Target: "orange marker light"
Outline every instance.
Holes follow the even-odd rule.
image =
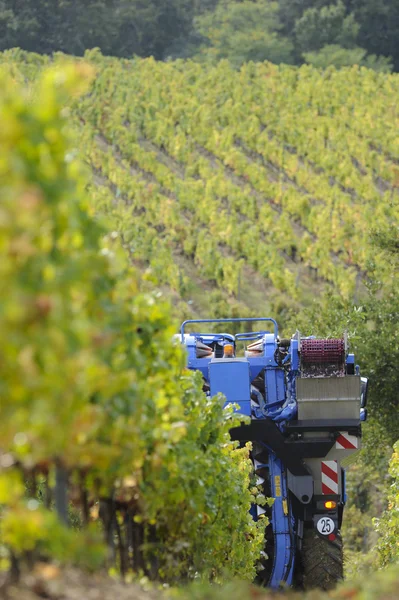
[[[335,501],[329,500],[324,502],[324,505],[326,509],[332,509],[336,508],[337,504]]]
[[[231,344],[226,344],[224,347],[224,357],[233,357],[234,355],[234,346]]]

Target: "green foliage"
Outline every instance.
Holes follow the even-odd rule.
[[[377,72],[388,73],[392,71],[394,67],[393,68],[392,58],[381,55],[371,54],[367,54],[363,59],[361,64],[366,67],[372,69]]]
[[[244,62],[252,61],[259,62],[267,60],[277,63],[290,63],[292,59],[292,45],[290,41],[278,34],[281,28],[278,17],[278,6],[277,2],[247,0],[242,2],[221,1],[215,11],[197,18],[196,22],[199,33],[208,40],[208,47],[203,50],[203,55],[213,60],[218,60],[226,58],[236,67],[240,67]]]
[[[28,497],[22,477],[21,472],[15,468],[0,469],[0,527],[2,548],[6,547],[12,550],[14,557],[18,559],[28,554],[32,557],[34,551],[62,562],[72,562],[78,564],[85,569],[96,570],[104,564],[105,550],[100,533],[97,527],[93,524],[83,533],[65,528],[60,522],[56,514],[45,509],[35,497]],[[9,455],[2,453],[2,464],[10,463]]]
[[[263,529],[262,522],[256,527],[249,513],[236,508],[247,507],[254,498],[248,488],[248,480],[252,470],[251,464],[248,460],[248,448],[234,450],[230,443],[228,431],[232,424],[231,413],[222,410],[221,399],[205,401],[200,388],[202,377],[196,374],[197,385],[193,384],[192,377],[187,375],[183,380],[186,427],[184,439],[162,457],[162,468],[160,476],[144,466],[143,497],[147,505],[147,514],[157,519],[157,530],[162,541],[156,552],[162,562],[160,576],[172,571],[176,579],[183,580],[200,577],[220,582],[224,576],[235,576],[249,580],[255,576],[254,561],[258,557],[263,546]],[[185,508],[186,519],[179,519],[175,506],[184,507],[188,499],[189,503]],[[197,460],[193,460],[193,447],[196,451]]]
[[[367,66],[374,68],[373,63],[376,59],[378,69],[386,63],[393,63],[395,70],[398,70],[398,48],[395,42],[398,34],[398,5],[394,2],[380,2],[376,0],[343,0],[337,3],[330,0],[279,0],[279,14],[285,36],[299,34],[296,43],[296,61],[301,62],[301,53],[315,51],[326,45],[337,45],[347,48],[353,47],[364,48],[366,56],[373,56]],[[342,31],[338,30],[335,25],[342,26]],[[325,37],[328,33],[328,39],[320,43]],[[323,27],[317,30],[318,23]]]
[[[355,462],[346,469],[346,476],[348,500],[345,510],[342,531],[345,543],[345,577],[351,579],[363,573],[367,574],[377,566],[375,547],[378,540],[378,535],[373,524],[373,519],[382,514],[386,507],[389,483],[388,466],[391,454],[390,437],[385,427],[376,420],[372,418],[362,425],[362,449]]]
[[[331,64],[340,67],[360,64],[379,71],[388,72],[392,69],[391,58],[384,56],[368,55],[368,44],[364,49],[359,47],[358,39],[361,26],[357,20],[357,14],[348,3],[340,0],[335,4],[325,0],[317,2],[298,2],[294,0],[275,2],[248,0],[244,2],[234,2],[230,0],[221,0],[215,10],[195,20],[196,29],[208,42],[208,47],[202,50],[202,56],[212,60],[227,58],[237,67],[250,60],[257,61],[268,60],[275,63],[301,63],[304,57],[306,62],[324,68]]]
[[[41,53],[47,53],[58,50],[68,51],[72,54],[81,54],[86,48],[95,45],[109,46],[107,41],[115,35],[114,24],[114,19],[109,17],[109,12],[114,2],[90,0],[83,4],[71,1],[50,3],[45,0],[18,2],[14,0],[3,0],[0,27],[0,42],[2,49],[16,46],[20,46],[27,50],[35,51]]]
[[[354,18],[353,14],[348,15],[344,3],[340,0],[336,4],[332,4],[321,8],[310,8],[305,10],[301,18],[296,21],[294,31],[297,45],[300,51],[308,53],[312,51],[319,50],[325,46],[336,45],[340,45],[346,48],[353,48],[356,44],[359,27]],[[345,63],[337,66],[346,66],[354,63]]]
[[[1,233],[3,256],[1,270],[3,307],[0,327],[9,341],[2,349],[1,371],[2,395],[9,400],[1,405],[2,424],[1,428],[2,446],[15,452],[16,458],[36,464],[50,455],[56,458],[59,452],[67,462],[77,451],[74,430],[78,433],[75,421],[82,410],[89,421],[97,409],[87,401],[99,389],[95,380],[103,365],[95,353],[95,335],[101,333],[111,278],[107,282],[108,258],[100,253],[100,227],[88,216],[86,200],[81,197],[74,179],[77,168],[76,162],[68,155],[59,106],[66,101],[75,73],[83,79],[85,67],[70,66],[63,76],[51,70],[44,78],[41,93],[37,91],[34,103],[29,105],[26,91],[17,92],[3,76],[1,117],[8,125],[2,129],[0,140],[3,158],[1,168],[3,195]],[[90,320],[96,312],[100,318],[97,326]],[[103,296],[104,305],[96,299]]]
[[[399,537],[399,442],[396,443],[390,465],[390,473],[392,480],[388,501],[389,501],[388,508],[382,517],[377,522],[377,530],[380,536],[377,547],[380,566],[384,567],[391,563],[399,563],[399,545],[398,541]]]
[[[44,53],[58,51],[81,56],[87,48],[100,47],[104,53],[118,56],[151,55],[161,58],[175,39],[188,34],[191,28],[193,16],[204,9],[196,3],[186,0],[153,0],[144,3],[139,0],[91,0],[81,3],[71,0],[60,2],[48,2],[48,0],[26,0],[22,4],[16,0],[3,0],[0,4],[0,49],[18,46],[26,50]],[[210,8],[215,3],[211,1],[203,3]]]
[[[368,67],[378,72],[389,72],[393,69],[389,58],[381,56],[367,55],[366,50],[355,46],[348,49],[335,44],[325,46],[318,51],[306,52],[303,55],[306,62],[317,68],[326,68],[330,66],[334,66],[338,68],[346,67],[355,65]]]
[[[161,0],[88,0],[79,3],[74,0],[53,1],[41,0],[0,0],[0,50],[19,47],[25,50],[48,54],[59,51],[80,56],[88,49],[99,47],[104,54],[129,58],[135,55],[160,59],[195,57],[202,47],[201,59],[215,60],[226,57],[236,66],[246,61],[270,60],[276,63],[303,64],[303,53],[314,52],[331,45],[346,48],[364,48],[367,59],[362,64],[377,70],[388,70],[391,61],[398,70],[399,56],[396,40],[398,36],[398,3],[373,0],[281,0],[273,2],[266,0]],[[335,64],[355,64],[347,58],[341,58]]]
[[[169,310],[159,293],[144,293],[139,290],[138,275],[128,264],[117,232],[105,234],[109,217],[95,216],[85,191],[87,176],[76,156],[67,127],[71,97],[86,90],[94,70],[85,63],[72,64],[64,63],[37,76],[37,64],[27,61],[25,73],[36,73],[34,86],[22,86],[13,68],[1,69],[0,118],[5,125],[0,132],[0,173],[2,202],[0,225],[2,306],[0,324],[5,339],[0,352],[1,397],[8,399],[0,405],[1,466],[0,470],[1,538],[17,557],[36,550],[66,560],[83,562],[82,552],[87,553],[86,564],[98,564],[104,558],[95,534],[65,531],[29,488],[25,494],[15,469],[27,476],[42,473],[52,485],[55,467],[65,469],[72,486],[81,479],[94,507],[100,498],[114,498],[133,511],[132,518],[154,536],[144,549],[147,560],[157,561],[157,576],[169,582],[179,576],[221,579],[225,573],[251,579],[262,544],[263,524],[253,524],[248,511],[253,495],[249,490],[250,465],[247,448],[235,451],[227,430],[236,422],[231,410],[223,411],[220,398],[207,399],[202,392],[202,378],[185,372],[183,352],[173,340],[174,329]]]
[[[325,593],[321,590],[313,590],[306,593],[294,594],[281,592],[281,598],[300,598],[304,600],[341,600],[342,598],[354,600],[381,600],[395,598],[397,594],[397,588],[399,581],[399,571],[397,566],[367,577],[357,577],[340,585],[335,589]],[[274,597],[271,593],[238,581],[234,581],[224,586],[215,586],[195,584],[175,596],[184,600],[238,600],[255,597],[261,600],[268,600]]]
[[[156,279],[188,302],[194,288],[194,309],[208,315],[213,309],[210,292],[217,286],[231,301],[254,310],[260,307],[285,317],[289,308],[296,310],[299,303],[307,303],[331,284],[333,290],[349,301],[364,294],[362,280],[373,262],[382,282],[391,280],[391,271],[383,255],[369,244],[371,223],[380,228],[387,222],[397,223],[396,193],[397,169],[391,158],[399,154],[396,130],[392,125],[396,112],[388,116],[385,105],[393,107],[398,79],[356,68],[339,71],[329,67],[324,75],[306,65],[298,69],[286,66],[277,68],[269,64],[248,64],[238,73],[225,61],[211,68],[191,62],[159,63],[152,61],[117,61],[92,51],[87,57],[99,71],[90,95],[74,108],[80,130],[80,147],[95,172],[91,194],[96,205],[113,219],[111,227],[121,232],[125,247],[148,281]],[[26,77],[33,77],[37,67],[32,57],[17,52],[3,55],[9,65],[17,64]]]
[[[321,303],[316,303],[312,309],[303,313],[300,318],[295,320],[303,333],[310,334],[316,331],[321,335],[333,336],[342,334],[344,330],[348,331],[351,350],[355,353],[361,363],[362,374],[370,378],[369,409],[371,415],[377,419],[387,436],[387,443],[392,445],[399,435],[399,425],[397,419],[393,418],[398,409],[397,391],[399,383],[399,377],[396,364],[399,355],[397,293],[393,290],[386,290],[384,294],[380,291],[373,292],[359,307],[330,296],[323,299]],[[373,437],[373,443],[379,445],[379,434]],[[379,458],[379,454],[370,453],[370,457]]]
[[[328,6],[332,4],[331,0],[279,0],[279,15],[285,31],[291,31],[295,28],[295,23],[300,19],[304,12],[312,8],[319,10],[324,7]]]
[[[210,68],[191,61],[162,64],[152,60],[118,61],[94,51],[86,56],[97,72],[88,94],[75,101],[64,98],[69,122],[79,140],[79,150],[93,172],[88,191],[98,216],[94,222],[89,216],[78,252],[70,239],[61,253],[39,246],[43,264],[54,264],[61,282],[63,260],[73,261],[68,277],[84,271],[88,281],[76,277],[84,299],[65,284],[65,320],[59,319],[59,298],[48,313],[61,332],[72,330],[73,359],[79,355],[81,339],[72,327],[95,327],[95,345],[84,342],[89,364],[94,364],[94,376],[77,389],[73,372],[69,375],[68,398],[76,396],[76,423],[70,415],[65,428],[73,438],[55,435],[62,422],[63,385],[57,380],[59,414],[50,417],[55,405],[50,392],[45,396],[47,426],[40,429],[41,412],[27,396],[17,429],[4,407],[1,434],[28,470],[51,447],[50,472],[55,458],[66,455],[69,469],[90,469],[101,481],[102,490],[116,489],[122,500],[140,496],[136,515],[150,535],[155,527],[158,542],[145,546],[149,560],[158,554],[161,576],[168,580],[197,571],[220,580],[226,565],[222,560],[223,548],[229,548],[232,571],[249,576],[262,534],[251,529],[253,555],[245,556],[245,546],[229,546],[229,532],[251,527],[245,509],[238,515],[228,512],[238,496],[248,504],[245,451],[231,455],[231,448],[225,453],[230,416],[222,412],[216,400],[208,405],[199,390],[201,383],[182,374],[182,357],[169,341],[173,331],[160,294],[139,294],[138,275],[127,266],[120,243],[142,277],[141,289],[151,290],[156,281],[170,294],[179,313],[211,310],[215,316],[255,315],[253,310],[270,306],[272,315],[296,313],[284,330],[333,335],[349,329],[350,342],[366,375],[371,377],[370,411],[380,425],[365,443],[380,450],[366,453],[363,463],[384,472],[385,452],[380,439],[391,443],[399,437],[396,419],[398,376],[398,297],[393,268],[398,216],[396,199],[399,149],[395,125],[398,78],[359,68],[319,70],[250,63],[236,71],[226,60]],[[354,554],[367,546],[364,540],[372,504],[365,491],[365,481],[378,488],[373,473],[367,479],[355,472],[353,482],[365,504],[352,504],[349,515],[360,527],[348,530]],[[13,50],[0,58],[15,81],[36,80],[46,59]],[[2,156],[20,166],[31,156],[30,172],[40,184],[45,161],[37,158],[39,135],[31,145],[8,144]],[[39,302],[33,321],[40,358],[48,345],[46,305]],[[14,369],[13,380],[37,384],[42,364],[24,374],[29,361],[22,354],[23,366],[7,357],[7,369]],[[63,182],[62,190],[50,185],[62,199],[64,191],[87,205],[83,191],[71,193],[70,178],[62,169],[53,176]],[[21,219],[33,213],[32,231],[47,235],[38,227],[41,203],[33,212],[18,210],[19,194],[9,208]],[[24,294],[26,283],[18,278],[12,261],[1,294],[7,298],[17,282]],[[36,295],[57,293],[42,276],[27,281]],[[53,379],[68,366],[69,353],[60,354],[56,343]],[[8,324],[14,355],[20,356],[18,342],[26,333],[17,319],[17,338]],[[216,500],[223,490],[227,500],[219,502],[230,528],[227,533],[217,518]],[[201,468],[205,475],[220,472],[219,480],[201,488],[197,483]],[[191,309],[186,302],[196,285],[205,302]],[[329,294],[306,313],[301,309],[325,288]],[[59,154],[68,156],[68,169],[80,170],[67,143]],[[27,421],[26,407],[32,408],[40,437]],[[28,90],[38,107],[45,104],[36,88]],[[70,313],[67,306],[80,299],[84,309]],[[187,409],[193,415],[204,414],[205,433]],[[371,244],[370,224],[375,230],[381,246]],[[231,475],[231,463],[240,460],[237,477]],[[97,274],[84,261],[88,251]],[[90,294],[100,272],[102,285]],[[369,295],[363,282],[373,276]],[[78,174],[80,191],[88,180]],[[59,114],[55,130],[65,127]],[[391,248],[389,261],[380,246]],[[114,233],[99,242],[105,229]],[[204,438],[209,440],[207,453],[202,452]],[[168,498],[168,511],[164,510],[163,498]],[[57,66],[66,59],[55,57]]]
[[[358,41],[359,45],[367,49],[369,53],[377,55],[391,56],[393,61],[396,72],[399,67],[399,58],[398,47],[395,41],[399,34],[399,5],[395,2],[381,2],[378,0],[355,0],[350,3],[356,19],[360,26]]]
[[[396,266],[399,256],[397,244],[397,228],[394,222],[388,225],[384,223],[374,227],[370,237],[370,249],[375,253],[374,261],[369,263],[369,280],[367,284],[367,295],[360,302],[353,304],[338,297],[329,295],[325,296],[310,309],[301,315],[301,329],[306,332],[317,331],[325,335],[339,335],[347,329],[352,350],[361,358],[362,370],[370,379],[369,406],[372,415],[379,423],[379,431],[376,422],[370,432],[369,441],[369,449],[381,445],[381,440],[390,445],[399,438],[399,421],[394,417],[398,408],[398,395],[399,375],[396,366],[399,356],[399,283]],[[370,461],[383,472],[384,451],[377,453],[370,451]],[[376,258],[379,252],[381,263],[393,267],[388,277],[383,277]],[[396,209],[398,204],[394,198],[391,205]],[[382,464],[378,464],[378,459],[382,459]]]

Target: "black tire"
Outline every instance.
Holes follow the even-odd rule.
[[[298,569],[301,573],[301,587],[305,590],[317,588],[324,590],[329,590],[334,588],[343,578],[343,545],[341,536],[339,533],[335,540],[331,541],[318,535],[314,529],[305,529],[304,533],[302,549],[300,553],[299,560]]]

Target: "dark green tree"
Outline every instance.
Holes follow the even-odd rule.
[[[131,56],[135,54],[142,56],[147,56],[151,55],[158,59],[163,59],[167,50],[177,38],[187,35],[191,29],[194,12],[194,8],[189,0],[118,0],[117,15],[118,38],[114,42],[111,53],[118,56]]]
[[[310,64],[317,68],[326,68],[329,66],[334,66],[337,68],[346,67],[355,65],[367,67],[380,72],[391,72],[392,68],[391,59],[383,56],[368,55],[366,50],[357,46],[348,49],[336,44],[329,44],[317,51],[304,52],[302,56],[308,64]]]
[[[184,39],[190,34],[194,17],[205,10],[214,8],[217,0],[208,0],[204,2],[185,0],[0,0],[0,50],[16,46],[26,50],[41,53],[51,53],[55,51],[61,51],[69,54],[82,55],[87,48],[99,47],[103,54],[129,57],[135,54],[142,56],[152,55],[158,59],[164,58],[169,47],[178,39]]]
[[[254,1],[250,0],[238,1],[221,0],[214,12],[209,12],[196,19],[196,25],[199,32],[207,41],[207,46],[203,50],[203,55],[214,60],[226,58],[231,61],[234,66],[238,67],[246,61],[263,61],[267,60],[277,63],[283,62],[288,63],[292,62],[293,45],[289,39],[280,35],[281,25],[278,14],[278,3],[265,0]]]
[[[347,0],[348,6],[354,13],[356,19],[360,26],[358,41],[359,45],[365,48],[370,53],[392,57],[395,71],[399,71],[399,3],[394,0]]]
[[[300,19],[304,12],[309,9],[313,8],[317,10],[322,8],[331,4],[331,0],[279,0],[279,17],[285,34],[290,35],[294,29],[296,21]]]
[[[103,54],[124,57],[152,55],[158,59],[194,56],[201,45],[214,49],[207,52],[208,57],[229,58],[236,66],[247,60],[302,63],[303,54],[323,50],[320,56],[308,58],[309,62],[325,65],[331,63],[329,45],[341,47],[334,49],[335,58],[332,64],[354,64],[354,54],[342,51],[356,48],[355,59],[363,48],[367,53],[360,63],[384,71],[387,63],[369,55],[392,57],[395,68],[399,70],[399,3],[373,0],[290,0],[119,0],[0,0],[0,50],[17,46],[25,50],[48,54],[58,51],[81,56],[87,48],[99,47]]]
[[[98,46],[106,53],[112,46],[113,40],[118,38],[118,26],[114,0],[87,0],[83,3],[76,0],[4,0],[0,5],[0,48],[5,49],[12,46],[17,46],[23,49],[40,53],[49,53],[57,51],[78,55],[83,54],[85,49]]]
[[[392,57],[395,70],[399,70],[399,45],[397,41],[399,34],[399,2],[384,0],[341,0],[345,7],[347,16],[352,15],[359,28],[356,42],[356,46],[363,48],[371,55]],[[279,15],[283,28],[282,32],[287,36],[292,36],[297,23],[303,16],[306,11],[313,10],[318,12],[332,4],[331,0],[279,0]],[[309,47],[301,50],[307,52],[312,51],[314,47]],[[329,41],[330,44],[343,43]],[[300,60],[299,54],[295,57]]]
[[[340,0],[335,4],[330,4],[319,9],[315,8],[307,9],[299,19],[295,22],[294,31],[297,46],[300,52],[319,50],[325,45],[336,44],[348,48],[353,48],[356,44],[359,27],[355,19],[353,14],[347,14],[346,5]]]

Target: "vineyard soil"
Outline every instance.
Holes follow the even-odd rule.
[[[366,579],[347,582],[328,592],[313,590],[308,593],[275,593],[260,589],[241,582],[234,582],[221,586],[193,585],[187,588],[162,590],[155,588],[144,590],[140,585],[133,583],[121,583],[102,574],[92,575],[73,569],[61,570],[51,564],[39,564],[34,572],[24,576],[19,584],[0,587],[0,600],[7,600],[97,600],[245,600],[249,599],[264,600],[280,599],[295,600],[397,600],[397,590],[399,586],[399,568],[389,570]]]
[[[157,593],[144,591],[139,585],[120,583],[104,575],[91,575],[75,569],[61,570],[52,564],[38,563],[33,572],[23,576],[21,581],[17,584],[0,587],[0,600],[33,600],[44,598],[51,600],[152,600],[161,596]]]

